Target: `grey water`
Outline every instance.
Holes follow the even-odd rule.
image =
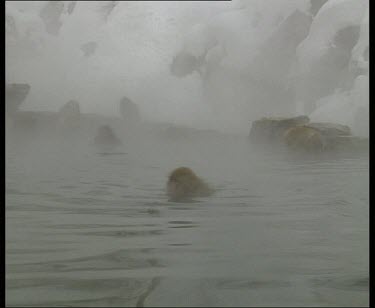
[[[316,159],[299,159],[282,153],[262,152],[249,143],[246,137],[226,136],[219,138],[206,138],[186,140],[168,140],[155,138],[127,143],[112,153],[101,152],[83,143],[31,142],[16,146],[10,143],[6,148],[6,306],[164,306],[369,306],[369,159],[367,154]],[[216,189],[215,195],[184,203],[169,202],[164,190],[168,172],[179,166],[189,166]]]

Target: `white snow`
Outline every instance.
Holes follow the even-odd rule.
[[[169,65],[176,53],[183,49],[197,56],[202,56],[207,49],[206,61],[212,67],[222,67],[230,71],[235,80],[240,80],[247,70],[263,44],[278,28],[283,21],[297,9],[306,13],[310,5],[310,0],[237,0],[230,2],[188,2],[119,1],[106,20],[101,10],[106,3],[98,1],[78,1],[72,15],[65,10],[61,17],[62,24],[58,37],[48,34],[39,14],[46,1],[6,1],[6,14],[14,18],[19,37],[7,37],[7,61],[6,74],[7,82],[29,82],[32,90],[21,108],[56,110],[69,99],[79,100],[82,112],[116,113],[118,101],[124,94],[137,101],[142,111],[148,116],[162,120],[179,121],[192,124],[207,122],[209,118],[215,119],[212,107],[204,101],[201,76],[195,73],[183,78],[173,77],[169,71]],[[348,65],[354,70],[361,69],[360,75],[356,77],[352,89],[332,89],[332,94],[320,99],[317,103],[317,108],[310,116],[315,120],[326,120],[350,125],[355,129],[355,115],[359,108],[368,111],[368,80],[369,16],[367,0],[329,0],[322,7],[313,20],[308,36],[298,47],[292,74],[293,78],[306,73],[331,45],[335,33],[349,25],[361,25],[360,36],[352,51],[352,57]],[[247,98],[245,79],[243,85],[229,89],[227,103],[240,108],[230,116],[238,116],[244,120],[230,119],[239,126],[246,125],[243,130],[248,130],[246,119],[252,110],[243,104],[253,104]],[[81,45],[94,40],[98,45],[94,54],[87,58],[82,55]],[[229,106],[217,112],[225,123],[225,111],[234,109]],[[299,102],[295,102],[298,113],[304,110]],[[225,80],[225,73],[224,69],[219,79]],[[236,104],[236,97],[241,98],[243,102]],[[64,1],[65,7],[72,1]]]

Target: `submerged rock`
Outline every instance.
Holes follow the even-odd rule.
[[[171,172],[168,178],[167,187],[167,193],[171,201],[179,201],[188,200],[194,197],[202,197],[211,195],[214,191],[201,179],[189,168],[185,167],[179,167]]]
[[[7,84],[6,87],[6,99],[5,97],[6,105],[6,114],[9,115],[14,115],[14,114],[18,109],[22,102],[24,101],[28,94],[30,90],[30,86],[29,84],[21,83],[14,83],[10,84]]]
[[[98,130],[97,134],[94,140],[94,144],[102,148],[111,149],[116,146],[118,146],[122,144],[122,143],[119,138],[117,138],[112,129],[109,125],[103,125],[98,128]]]
[[[306,116],[296,116],[298,117],[286,118],[279,117],[263,118],[254,122],[253,121],[249,136],[252,143],[277,143],[282,141],[282,137],[286,130],[292,127],[296,126],[303,125],[309,122],[309,118]]]

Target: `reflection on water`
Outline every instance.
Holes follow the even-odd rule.
[[[368,155],[317,159],[296,159],[281,153],[259,154],[244,138],[218,141],[177,144],[164,142],[145,142],[133,147],[126,145],[116,153],[98,153],[89,148],[60,146],[7,147],[6,172],[6,301],[8,306],[26,305],[31,306],[303,306],[368,306],[369,284],[368,246],[369,174]],[[168,202],[164,189],[168,172],[181,164],[189,166],[216,188],[216,195],[186,203]]]

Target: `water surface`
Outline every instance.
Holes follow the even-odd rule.
[[[143,142],[127,143],[113,153],[104,153],[83,144],[31,142],[19,146],[7,145],[6,156],[6,302],[8,306],[286,306],[369,306],[369,300],[369,172],[368,155],[312,159],[300,159],[281,153],[264,153],[253,148],[245,138],[231,138],[183,141],[150,139]],[[214,196],[187,203],[168,202],[164,189],[168,173],[177,166],[189,166],[218,190]]]

